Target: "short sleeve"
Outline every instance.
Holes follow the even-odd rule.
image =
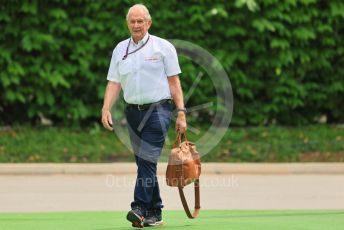
[[[170,43],[166,41],[165,53],[164,58],[164,63],[165,73],[167,77],[169,77],[177,75],[181,73],[181,70],[179,65],[177,53],[175,47]]]
[[[109,69],[108,71],[107,80],[120,83],[119,70],[118,72],[117,57],[117,47],[113,50],[112,57],[110,63]]]

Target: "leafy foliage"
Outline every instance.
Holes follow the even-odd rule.
[[[344,122],[344,112],[341,105],[344,100],[344,48],[343,44],[344,4],[341,0],[299,0],[279,1],[275,0],[197,1],[172,1],[143,1],[151,11],[153,23],[150,33],[166,38],[178,38],[198,44],[208,50],[217,57],[229,74],[234,92],[234,112],[232,124],[239,125],[252,125],[267,124],[275,122],[283,124],[297,124],[314,123],[321,115],[326,115],[329,122]],[[116,44],[129,36],[125,21],[126,10],[136,1],[51,0],[53,1],[34,0],[30,1],[8,0],[1,1],[0,22],[0,124],[8,124],[24,122],[34,122],[40,117],[47,117],[58,123],[81,125],[98,120],[106,82],[106,75],[112,51]],[[190,98],[190,104],[198,105],[208,99],[214,100],[214,91],[206,89],[210,83],[206,78]],[[199,71],[190,62],[182,61],[184,90],[191,86]]]

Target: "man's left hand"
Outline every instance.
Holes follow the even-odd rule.
[[[178,114],[176,122],[176,131],[181,133],[185,133],[187,129],[186,117],[184,112],[180,111],[179,113],[178,111]]]

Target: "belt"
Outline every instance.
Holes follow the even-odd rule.
[[[127,108],[129,108],[136,109],[140,111],[147,110],[151,107],[155,107],[165,103],[167,102],[170,103],[173,101],[170,99],[164,99],[162,100],[157,102],[145,104],[127,104]]]

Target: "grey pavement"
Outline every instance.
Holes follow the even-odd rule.
[[[225,209],[229,210],[242,209],[344,209],[344,181],[343,164],[337,163],[331,164],[217,164],[203,164],[203,169],[201,177],[201,203],[202,209]],[[128,210],[133,197],[133,188],[135,181],[135,165],[131,163],[124,164],[96,165],[46,164],[18,164],[14,165],[0,164],[0,212],[35,212],[58,211],[101,211]],[[182,210],[177,188],[168,187],[165,183],[164,171],[166,165],[159,164],[158,176],[163,200],[166,210]],[[185,189],[191,208],[193,205],[193,187],[188,185]],[[9,166],[17,170],[13,171],[9,170]]]
[[[231,174],[233,173],[238,174],[344,174],[344,163],[202,163],[202,174]],[[22,164],[14,163],[0,163],[0,175],[22,175],[34,174],[36,175],[61,174],[131,174],[136,173],[136,165],[133,163],[94,163],[90,164],[82,163],[60,163],[56,164],[52,163],[26,163]],[[158,174],[164,174],[168,163],[158,163]]]

